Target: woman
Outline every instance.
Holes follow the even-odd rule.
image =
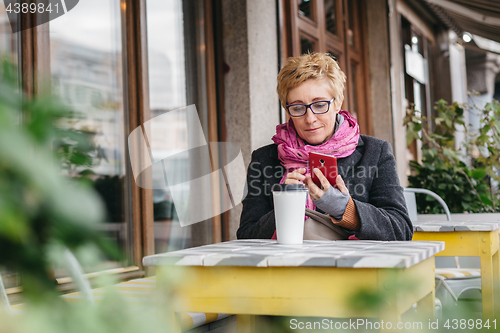
[[[340,110],[344,96],[345,76],[336,62],[327,54],[315,53],[289,59],[279,73],[277,90],[281,103],[291,116],[287,124],[277,125],[277,133],[272,139],[275,143],[253,151],[247,175],[248,196],[244,199],[239,229],[237,233],[237,238],[275,238],[275,223],[271,187],[277,183],[304,183],[309,191],[306,207],[329,214],[333,223],[343,228],[350,235],[348,239],[393,240],[412,240],[412,225],[408,215],[402,188],[399,183],[395,161],[390,144],[383,140],[360,134],[357,122],[347,111]],[[335,184],[330,184],[318,168],[313,170],[321,181],[323,187],[316,186],[311,179],[311,171],[308,166],[309,152],[325,153],[337,157],[338,173]]]

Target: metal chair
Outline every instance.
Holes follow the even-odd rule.
[[[0,277],[0,308],[7,313],[12,313],[12,312],[6,291],[1,276]]]
[[[451,221],[451,214],[449,209],[445,201],[436,193],[426,189],[414,188],[404,188],[404,194],[407,207],[410,218],[412,222],[417,222],[418,220],[416,199],[415,194],[418,193],[429,195],[435,199],[440,203],[444,210],[448,221]],[[454,257],[454,259],[447,257],[436,257],[436,268],[450,268],[448,267],[460,268],[459,257]]]
[[[443,306],[443,311],[451,311],[462,295],[471,294],[473,299],[477,300],[481,290],[481,281],[480,270],[476,269],[464,269],[460,268],[460,264],[459,257],[436,257],[436,288],[436,298],[440,299]],[[409,215],[412,222],[418,221],[415,193],[420,193],[428,195],[436,199],[444,209],[448,221],[451,221],[451,215],[448,207],[443,199],[438,195],[430,190],[414,188],[405,188],[404,193]]]
[[[64,265],[73,281],[79,290],[80,290],[84,300],[92,304],[95,304],[94,295],[93,297],[92,289],[88,280],[84,275],[83,270],[80,264],[72,252],[68,249],[64,249],[63,256],[64,261]],[[7,313],[13,314],[12,310],[1,276],[0,277],[0,307]]]
[[[416,200],[415,193],[419,193],[428,195],[434,198],[441,204],[445,211],[448,221],[451,221],[451,215],[448,207],[444,200],[436,193],[426,189],[412,188],[404,188],[404,194],[408,210],[409,215],[412,222],[418,221]]]

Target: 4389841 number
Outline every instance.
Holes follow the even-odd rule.
[[[9,3],[6,9],[6,12],[11,13],[19,14],[20,13],[37,13],[35,12],[42,13],[46,12],[53,13],[51,12],[59,13],[59,5],[58,3],[53,6],[50,2],[46,7],[44,3],[13,3],[15,4]]]
[[[492,328],[496,331],[497,326],[496,323],[496,319],[492,320],[491,324],[489,319],[483,322],[483,320],[479,319],[476,320],[472,319],[447,319],[443,327],[447,329],[451,329],[455,330],[460,329],[464,330],[465,329],[475,329],[479,330],[484,329],[488,329]]]

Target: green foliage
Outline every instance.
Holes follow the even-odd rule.
[[[355,292],[353,296],[350,297],[346,306],[354,310],[372,312],[383,309],[383,308],[388,306],[399,293],[412,293],[417,289],[420,282],[416,280],[402,280],[398,278],[395,272],[388,270],[386,278],[384,282],[384,292],[371,288],[360,289]]]
[[[84,184],[77,183],[62,175],[60,165],[62,159],[63,167],[75,169],[91,165],[91,152],[95,149],[84,133],[61,128],[58,124],[62,119],[71,117],[71,113],[53,97],[43,97],[30,100],[21,96],[15,77],[16,69],[4,61],[0,73],[0,265],[21,274],[23,288],[26,298],[36,300],[45,300],[56,295],[54,282],[51,273],[51,264],[47,258],[51,246],[59,244],[73,250],[85,245],[94,244],[113,257],[118,257],[118,251],[103,239],[97,231],[96,225],[102,221],[104,211],[102,202],[93,190]]]
[[[422,159],[421,163],[414,161],[409,162],[412,173],[408,178],[411,187],[424,188],[435,192],[443,198],[449,207],[452,213],[473,212],[494,212],[499,211],[499,202],[498,191],[494,187],[494,182],[500,180],[498,173],[500,165],[500,139],[499,135],[500,123],[500,110],[498,102],[489,103],[483,108],[455,103],[450,105],[445,100],[439,100],[434,107],[437,116],[431,118],[431,130],[423,124],[428,124],[426,117],[421,116],[419,112],[412,109],[408,109],[404,122],[407,127],[407,141],[408,145],[416,141],[421,142]],[[443,213],[441,206],[433,199],[421,194],[416,196],[419,213]],[[465,126],[464,115],[464,108],[479,115],[481,125],[478,131],[471,131]],[[455,135],[458,130],[463,130],[465,135],[463,147],[455,147]]]
[[[167,314],[171,312],[171,307],[162,308],[161,313],[156,304],[157,297],[151,296],[151,303],[146,303],[135,306],[127,302],[115,291],[110,288],[105,288],[102,300],[97,304],[80,303],[70,304],[63,301],[57,302],[50,300],[46,300],[43,305],[37,304],[27,304],[20,315],[10,316],[0,313],[1,332],[22,333],[28,332],[37,333],[113,333],[117,332],[126,333],[148,332],[153,333],[170,333],[175,326],[172,322],[173,316],[169,319]]]
[[[170,332],[174,318],[170,303],[170,289],[166,286],[175,282],[174,277],[162,282],[149,302],[136,306],[126,302],[115,290],[107,290],[97,304],[70,304],[59,297],[52,275],[52,264],[61,259],[61,249],[66,248],[95,258],[95,251],[118,259],[122,258],[117,248],[106,241],[98,231],[97,224],[103,222],[104,206],[92,184],[85,180],[98,156],[98,150],[89,137],[89,133],[72,130],[68,123],[75,115],[55,99],[49,96],[28,100],[21,97],[15,77],[16,70],[6,62],[0,69],[0,266],[20,273],[25,305],[20,315],[13,315],[0,311],[1,332],[21,333],[25,332],[82,333],[92,332],[101,333]]]

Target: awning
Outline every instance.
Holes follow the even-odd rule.
[[[467,32],[495,41],[500,42],[500,0],[425,0],[428,4],[449,17],[452,22],[447,22],[455,25],[463,32]]]

